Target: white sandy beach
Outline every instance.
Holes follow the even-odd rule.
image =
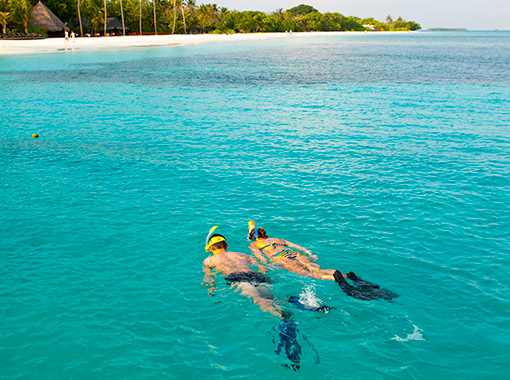
[[[265,33],[243,34],[221,35],[211,34],[189,35],[161,35],[100,37],[84,37],[76,38],[73,44],[71,40],[66,44],[64,38],[50,38],[39,40],[0,40],[0,55],[31,54],[52,53],[60,51],[82,51],[99,50],[120,49],[130,47],[143,47],[209,43],[214,42],[258,40],[281,38],[290,38],[293,36],[313,36],[321,33],[344,35],[348,33],[363,34],[363,32],[311,32],[307,33],[296,33],[292,34],[282,33]],[[383,33],[401,33],[399,32],[379,32],[376,34]]]
[[[212,34],[190,35],[160,35],[100,37],[87,37],[75,38],[74,44],[70,38],[67,44],[63,38],[50,38],[38,40],[0,40],[0,55],[30,54],[51,53],[62,51],[82,51],[116,49],[130,47],[140,47],[163,46],[189,44],[197,44],[209,42],[237,41],[248,40],[290,37],[284,33],[259,33],[254,34],[216,35]]]

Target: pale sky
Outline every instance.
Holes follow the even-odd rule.
[[[394,20],[400,16],[405,19],[416,21],[425,29],[435,27],[466,28],[470,30],[510,30],[510,0],[208,0],[200,0],[196,3],[215,3],[219,6],[226,7],[230,10],[259,10],[265,12],[271,12],[279,8],[288,9],[303,3],[314,7],[322,13],[327,12],[337,12],[347,16],[357,16],[363,18],[372,17],[383,22],[389,14]]]

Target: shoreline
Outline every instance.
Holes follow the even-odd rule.
[[[333,35],[358,34],[365,34],[365,32],[303,32],[290,34],[284,32],[280,33],[261,33],[220,35],[218,34],[155,35],[133,36],[89,37],[76,37],[74,44],[70,38],[68,43],[65,43],[64,37],[28,40],[0,40],[0,56],[20,55],[43,54],[72,51],[73,52],[128,48],[135,47],[155,47],[197,44],[216,42],[261,40],[267,39],[284,38],[289,38],[293,36],[310,36],[322,34]],[[393,32],[369,32],[366,34],[409,33],[415,32]]]

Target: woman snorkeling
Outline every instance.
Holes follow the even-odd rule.
[[[368,300],[380,298],[390,300],[398,295],[384,289],[380,289],[378,285],[370,283],[361,279],[352,272],[345,274],[337,270],[329,269],[321,269],[319,265],[311,261],[319,259],[316,256],[311,254],[310,250],[285,240],[276,238],[269,238],[266,231],[262,228],[256,228],[254,221],[250,221],[248,225],[249,229],[249,240],[251,240],[249,247],[253,253],[262,264],[273,263],[300,275],[318,279],[325,279],[337,282],[343,291],[348,295],[357,299]],[[348,284],[345,278],[352,280],[355,286]],[[308,257],[303,255],[304,252]]]
[[[249,221],[249,240],[251,240],[249,248],[261,263],[266,264],[269,262],[276,264],[290,271],[301,275],[318,279],[326,279],[336,281],[334,277],[336,270],[330,269],[321,269],[319,265],[312,262],[318,260],[317,256],[311,254],[310,250],[285,240],[276,238],[269,238],[266,231],[262,228],[255,229],[255,222]],[[302,254],[305,253],[308,257]],[[348,277],[342,274],[346,278]]]

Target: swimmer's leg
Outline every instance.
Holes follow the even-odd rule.
[[[297,260],[304,265],[306,269],[310,272],[314,274],[314,278],[322,279],[326,279],[334,281],[334,279],[333,275],[335,271],[336,270],[328,269],[321,269],[319,265],[310,261],[310,259],[302,255],[298,255]]]
[[[237,284],[238,289],[241,290],[242,295],[252,299],[253,302],[258,305],[261,310],[282,318],[282,310],[279,306],[275,305],[273,301],[274,297],[267,287],[262,285],[258,286],[248,283],[242,282]]]
[[[334,280],[333,276],[334,270],[325,270],[313,268],[313,267],[309,268],[301,262],[295,259],[290,259],[282,257],[275,257],[273,259],[275,263],[286,269],[290,272],[293,272],[303,276],[309,277],[317,279],[325,279]]]
[[[339,284],[344,293],[351,297],[363,300],[368,300],[377,299],[377,297],[369,292],[358,289],[353,286],[349,285],[344,278],[344,277],[340,271],[335,271],[334,276],[335,281]]]
[[[285,353],[287,357],[292,363],[290,366],[286,364],[284,366],[288,368],[292,368],[294,371],[298,371],[300,368],[300,358],[302,351],[301,347],[297,339],[297,335],[298,331],[296,322],[290,317],[284,319],[280,322],[279,329],[279,335],[280,341],[275,352],[278,356],[283,348],[285,349]]]
[[[320,266],[316,263],[312,263],[309,258],[303,255],[299,254],[298,255],[296,258],[296,260],[297,260],[304,265],[307,269],[311,271],[316,270],[320,270]]]

